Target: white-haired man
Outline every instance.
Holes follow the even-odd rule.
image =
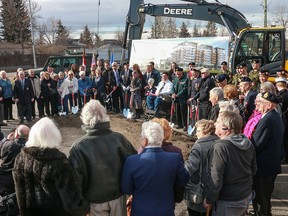
[[[174,215],[174,192],[173,190],[174,186],[184,187],[187,183],[189,179],[189,173],[185,170],[180,153],[165,152],[161,147],[164,136],[163,130],[159,123],[153,122],[146,122],[142,124],[142,133],[141,133],[143,142],[142,145],[143,151],[141,154],[129,156],[126,160],[123,169],[121,185],[121,188],[124,193],[133,195],[132,210],[132,215],[137,215],[141,216],[150,215],[161,215],[170,216]]]
[[[25,72],[20,70],[19,75],[19,80],[15,80],[14,91],[14,97],[15,101],[17,104],[18,113],[20,118],[20,123],[21,125],[24,121],[24,115],[29,123],[31,121],[32,111],[31,113],[32,109],[31,103],[34,102],[34,93],[32,84],[30,79],[25,78]]]
[[[41,91],[40,86],[40,78],[36,75],[35,74],[33,69],[29,69],[28,72],[29,75],[28,78],[31,82],[33,88],[34,96],[34,100],[31,104],[32,114],[33,119],[35,119],[36,115],[35,108],[35,101],[37,101],[37,103],[38,111],[42,109],[43,105],[41,102],[39,104],[39,99]]]
[[[20,150],[24,147],[26,142],[28,139],[29,132],[30,130],[27,126],[23,125],[19,125],[15,130],[13,134],[14,134],[13,139],[10,140],[8,139],[0,144],[0,159],[2,160],[0,166],[0,195],[4,195],[13,193],[15,192],[14,183],[12,175],[12,170],[16,156],[20,153]]]
[[[109,117],[106,113],[106,109],[102,106],[100,102],[96,100],[90,100],[82,109],[81,117],[86,135],[81,138],[74,143],[70,150],[69,159],[74,169],[79,181],[83,196],[85,198],[90,202],[90,215],[102,215],[107,214],[111,216],[122,215],[126,215],[126,198],[122,193],[120,189],[120,181],[122,169],[125,160],[129,155],[138,153],[129,141],[121,133],[113,132],[110,128],[110,122]]]

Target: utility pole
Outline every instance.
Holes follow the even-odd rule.
[[[264,11],[264,27],[267,27],[267,0],[264,0],[264,7],[263,5]]]
[[[37,66],[36,58],[35,47],[34,32],[33,24],[32,9],[31,4],[31,0],[29,0],[30,17],[31,30],[32,42],[32,49],[33,55],[34,67],[36,70]]]

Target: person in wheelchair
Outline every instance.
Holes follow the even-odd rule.
[[[156,117],[159,113],[159,107],[162,105],[163,101],[167,102],[171,102],[171,96],[173,87],[173,83],[169,80],[169,76],[168,72],[163,72],[162,77],[162,81],[157,85],[156,89],[157,89],[155,93],[148,93],[150,94],[146,97],[146,101],[147,107],[149,110],[153,110],[155,111],[155,115]]]

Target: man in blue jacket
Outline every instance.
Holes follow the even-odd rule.
[[[174,186],[184,187],[189,179],[189,173],[185,170],[180,153],[165,152],[161,147],[162,142],[164,135],[162,127],[157,122],[145,122],[142,126],[142,136],[143,142],[142,146],[144,149],[141,154],[129,156],[126,160],[123,169],[122,175],[121,188],[124,193],[133,195],[132,209],[131,211],[132,215],[137,216],[157,215],[174,216]]]

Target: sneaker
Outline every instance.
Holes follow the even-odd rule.
[[[7,120],[3,120],[3,123],[7,124]]]

